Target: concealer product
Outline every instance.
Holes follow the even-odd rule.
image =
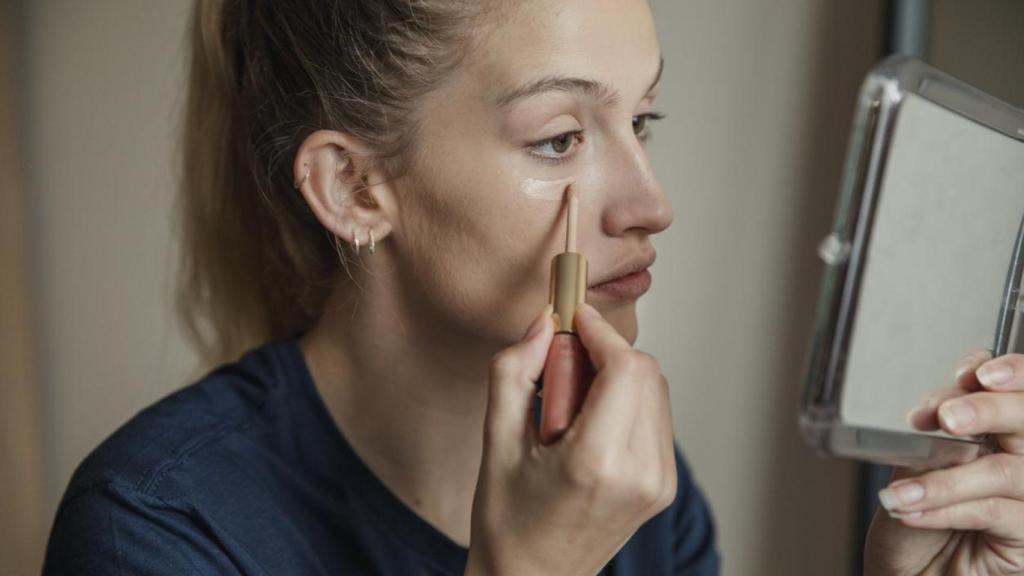
[[[552,318],[555,324],[555,333],[546,361],[542,378],[542,401],[539,433],[542,444],[549,444],[557,440],[571,425],[573,419],[582,405],[588,383],[586,377],[589,363],[573,323],[577,305],[585,301],[587,286],[587,259],[576,251],[576,243],[579,199],[577,194],[570,183],[566,189],[567,217],[565,252],[555,255],[551,263],[549,300],[553,307]]]

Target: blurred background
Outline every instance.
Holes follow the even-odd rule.
[[[658,108],[669,116],[657,128],[650,148],[656,169],[677,210],[675,225],[655,240],[659,253],[654,289],[641,303],[641,347],[657,355],[671,383],[677,437],[715,512],[725,575],[847,574],[857,571],[865,519],[873,504],[873,484],[884,470],[818,457],[801,444],[796,423],[801,372],[822,268],[814,249],[829,230],[856,92],[869,67],[890,51],[916,55],[1010,103],[1024,108],[1024,2],[1017,0],[772,0],[652,0],[666,65]],[[177,124],[184,99],[184,44],[190,0],[28,0],[0,2],[0,574],[38,574],[45,538],[60,496],[76,464],[99,442],[139,409],[196,378],[201,372],[175,324],[171,299],[176,258],[171,216],[175,193]]]

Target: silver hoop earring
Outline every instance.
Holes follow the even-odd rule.
[[[308,178],[310,174],[310,168],[306,164],[306,168],[303,178],[293,184],[293,188],[297,190],[305,183]]]
[[[360,243],[357,235],[355,229],[352,230],[355,248],[355,251],[358,256],[360,248]]]
[[[369,241],[370,239],[369,248],[369,252],[372,256],[375,252],[375,241],[372,226],[369,229]]]

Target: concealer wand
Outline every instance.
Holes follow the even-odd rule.
[[[557,255],[552,259],[549,300],[553,307],[552,317],[555,324],[555,332],[542,375],[542,400],[539,435],[542,443],[546,445],[556,441],[571,425],[573,419],[582,405],[589,383],[589,364],[586,351],[583,347],[573,325],[576,306],[585,301],[587,286],[587,259],[576,251],[576,242],[579,199],[571,184],[566,188],[567,209],[566,251]]]

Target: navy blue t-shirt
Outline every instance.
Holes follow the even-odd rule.
[[[59,507],[46,552],[44,575],[303,575],[462,575],[468,552],[394,496],[356,454],[332,420],[315,387],[296,338],[261,345],[139,413],[89,455],[74,474]],[[719,573],[713,524],[704,499],[691,478],[677,447],[678,491],[674,504],[645,523],[600,573],[610,575],[706,575]]]

